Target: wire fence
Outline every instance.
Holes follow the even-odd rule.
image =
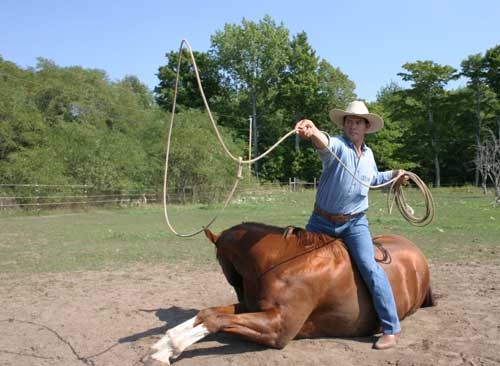
[[[136,206],[140,206],[157,201],[157,193],[153,190],[134,190],[112,189],[99,191],[92,187],[85,185],[54,185],[32,184],[0,184],[0,210],[37,209],[45,209],[67,207],[79,207],[105,205]]]
[[[84,185],[4,184],[0,184],[0,211],[17,210],[48,210],[58,208],[80,208],[96,206],[141,207],[152,204],[160,204],[163,200],[162,188],[134,188],[98,189],[92,186]],[[316,191],[318,182],[315,178],[312,182],[303,181],[296,178],[292,178],[284,182],[271,182],[241,181],[235,195],[235,200],[239,197],[275,194],[284,194],[292,192],[311,191]],[[167,201],[172,204],[211,204],[223,202],[231,188],[230,184],[218,186],[185,186],[181,188],[169,190],[167,194]],[[463,187],[463,185],[445,185],[449,187]],[[479,195],[479,191],[469,185],[474,192]]]
[[[161,188],[107,189],[98,189],[89,185],[23,184],[0,184],[0,210],[37,210],[58,208],[98,206],[109,205],[123,207],[139,207],[151,204],[157,204],[163,202],[163,193]],[[218,187],[196,186],[187,186],[167,191],[167,202],[174,204],[215,203],[222,202],[227,196],[231,185],[223,185]],[[304,182],[297,179],[291,179],[287,182],[270,183],[240,182],[236,195],[275,194],[284,193],[316,188],[316,182]]]

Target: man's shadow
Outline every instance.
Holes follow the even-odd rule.
[[[189,348],[181,354],[178,360],[186,358],[190,358],[202,356],[234,354],[240,354],[248,352],[253,352],[262,351],[268,348],[258,344],[247,341],[229,334],[221,333],[218,333],[209,335],[196,343],[200,343],[214,341],[223,345],[221,346],[195,349],[191,350]],[[159,320],[165,322],[165,325],[157,327],[138,333],[119,339],[119,344],[126,343],[135,342],[141,339],[154,336],[163,336],[167,330],[172,328],[195,316],[200,311],[195,309],[187,309],[174,306],[169,308],[151,309],[141,309],[138,311],[149,313],[155,313]]]

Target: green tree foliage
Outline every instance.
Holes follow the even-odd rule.
[[[212,37],[212,52],[221,69],[221,73],[225,76],[226,84],[232,92],[247,94],[250,106],[246,114],[252,114],[253,155],[257,156],[259,152],[259,141],[262,134],[264,139],[268,133],[268,127],[264,120],[261,129],[260,117],[263,111],[258,109],[258,105],[262,103],[273,91],[279,83],[281,75],[287,64],[289,33],[283,24],[277,25],[271,17],[266,16],[258,23],[244,19],[241,25],[231,24],[226,24],[223,31],[217,31]],[[259,174],[259,162],[254,163],[256,176]]]
[[[328,109],[334,107],[344,107],[354,96],[354,83],[344,74],[325,60],[321,60],[309,43],[305,32],[298,33],[290,39],[288,30],[281,24],[277,24],[267,15],[259,22],[243,20],[241,24],[226,24],[223,30],[217,31],[212,37],[212,47],[207,54],[195,53],[195,57],[201,57],[200,65],[207,64],[204,60],[208,58],[214,62],[207,73],[207,90],[216,91],[210,94],[210,108],[218,114],[220,124],[231,129],[242,139],[248,140],[250,115],[252,120],[253,156],[263,151],[294,126],[299,119],[306,117],[312,119],[324,128],[330,130],[332,126],[328,119]],[[259,178],[267,180],[285,180],[292,174],[307,175],[308,167],[304,165],[301,170],[292,170],[290,165],[296,158],[303,162],[303,155],[308,153],[308,160],[317,159],[315,152],[308,149],[299,154],[294,151],[299,149],[299,139],[290,139],[276,152],[260,162]],[[172,108],[170,95],[175,79],[177,52],[167,53],[168,64],[160,68],[160,85],[156,90],[158,94],[158,101],[166,111]],[[190,96],[181,102],[179,108],[192,107],[203,109],[200,96],[193,82],[181,84]],[[181,79],[193,80],[192,67],[187,60],[185,67],[181,69]],[[203,77],[202,66],[198,66]],[[320,167],[320,163],[316,160],[316,166]],[[214,85],[219,83],[219,89]]]
[[[418,123],[417,119],[415,125],[421,133],[425,131],[428,134],[430,143],[427,150],[430,151],[434,166],[434,186],[439,188],[441,180],[440,152],[442,143],[441,139],[441,133],[449,127],[445,125],[446,120],[439,119],[437,114],[441,102],[446,95],[444,88],[450,80],[458,78],[456,71],[453,67],[447,65],[443,66],[431,61],[417,61],[417,62],[404,64],[403,67],[407,72],[402,72],[397,74],[405,81],[411,82],[411,89],[405,90],[408,97],[406,101],[407,106],[414,110],[416,114],[421,120],[425,120],[426,124]]]
[[[60,67],[50,60],[40,58],[34,67],[24,69],[0,57],[0,183],[85,184],[98,192],[162,187],[166,125],[171,109],[179,50],[166,53],[166,64],[159,68],[159,82],[154,95],[135,75],[111,82],[104,71],[79,67]],[[339,69],[317,55],[304,32],[291,36],[285,26],[267,16],[257,22],[244,20],[239,24],[228,24],[212,35],[210,51],[194,53],[206,95],[227,143],[235,155],[248,156],[249,115],[251,116],[254,156],[266,149],[287,132],[302,118],[310,118],[323,130],[339,134],[328,118],[328,110],[343,107],[356,98],[354,83]],[[384,117],[386,127],[376,134],[367,136],[367,143],[373,148],[380,170],[402,168],[412,170],[427,180],[434,178],[434,183],[466,183],[481,175],[486,188],[487,174],[475,168],[481,166],[478,146],[485,150],[485,129],[497,131],[500,120],[500,45],[468,57],[461,63],[461,76],[467,78],[467,86],[446,91],[447,83],[460,75],[453,67],[440,65],[432,61],[419,61],[404,64],[400,77],[410,85],[406,89],[394,83],[382,88],[375,102],[368,104],[369,110]],[[171,159],[169,188],[173,194],[193,190],[200,194],[218,186],[223,192],[234,181],[237,164],[226,157],[215,140],[196,82],[193,65],[187,52],[183,50]],[[285,181],[292,176],[309,182],[320,175],[321,165],[311,144],[290,138],[259,163],[258,178],[271,181]]]
[[[177,101],[177,105],[182,108],[198,108],[203,109],[204,105],[199,90],[193,64],[189,52],[183,48],[180,68]],[[222,78],[219,73],[218,65],[210,53],[193,51],[194,56],[204,91],[208,101],[211,105],[225,93]],[[155,90],[156,99],[158,103],[164,110],[171,111],[172,107],[176,76],[178,69],[178,64],[179,52],[171,51],[166,54],[167,64],[159,68],[158,78],[161,80]]]
[[[43,120],[43,116],[38,109],[32,91],[36,84],[32,83],[33,74],[30,70],[22,70],[12,63],[4,60],[0,57],[0,161],[4,160],[12,153],[27,149],[36,147],[43,142],[44,137],[47,128]]]
[[[481,139],[482,122],[481,111],[481,104],[483,96],[485,93],[486,86],[485,79],[485,60],[481,54],[470,55],[467,59],[462,61],[461,66],[462,70],[461,75],[468,78],[468,85],[475,97],[475,103],[476,107],[475,114],[475,131],[476,145],[475,158],[476,162],[475,179],[475,183],[477,187],[479,181],[480,171],[478,162],[480,158],[480,147],[482,146]]]
[[[283,69],[277,97],[277,105],[282,108],[288,111],[293,115],[290,117],[297,121],[307,116],[311,116],[317,110],[315,100],[319,90],[319,74],[318,76],[319,59],[307,40],[307,35],[303,32],[294,36],[290,43],[288,50],[288,63],[287,67]]]
[[[335,67],[325,60],[321,60],[318,71],[320,80],[319,101],[319,107],[322,114],[322,117],[318,116],[317,119],[321,126],[328,127],[331,123],[328,116],[328,113],[331,109],[336,108],[343,109],[352,101],[356,98],[355,89],[355,83],[349,79],[347,75],[343,73],[340,69]]]
[[[86,184],[91,192],[104,192],[109,193],[131,190],[160,189],[162,185],[167,114],[158,107],[152,94],[135,76],[128,76],[118,82],[110,82],[103,71],[86,69],[79,67],[59,67],[51,61],[40,58],[35,68],[24,70],[11,63],[0,59],[0,169],[1,183],[20,184]],[[172,179],[174,191],[178,185],[205,186],[219,180],[223,182],[235,176],[235,164],[231,164],[215,149],[206,149],[209,134],[207,117],[198,112],[186,110],[177,116],[179,126],[174,133],[180,135],[173,148],[174,159]],[[230,146],[235,147],[231,137],[225,134]],[[187,150],[193,150],[189,157]]]
[[[378,167],[380,171],[396,169],[403,169],[412,170],[418,165],[411,160],[405,152],[405,145],[403,137],[409,126],[409,122],[395,112],[395,108],[401,103],[401,98],[400,93],[402,89],[396,83],[391,83],[380,90],[377,96],[377,102],[367,104],[369,111],[379,115],[384,119],[384,128],[374,134],[370,134],[366,136],[367,143],[372,149],[376,158]]]
[[[487,50],[484,57],[484,69],[486,81],[490,88],[495,92],[498,99],[500,100],[500,44],[494,47]]]
[[[169,160],[169,186],[178,192],[195,187],[200,191],[208,191],[214,187],[228,187],[233,183],[237,172],[237,163],[228,157],[218,142],[207,115],[200,111],[191,109],[179,114],[175,117],[171,139],[172,143]],[[233,155],[238,156],[242,155],[243,147],[225,127],[218,127],[226,145]]]

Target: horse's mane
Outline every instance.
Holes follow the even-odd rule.
[[[297,245],[306,249],[319,248],[331,243],[334,246],[344,246],[343,242],[337,238],[331,237],[325,234],[308,231],[303,228],[293,226],[281,227],[253,222],[243,222],[240,226],[245,229],[250,230],[255,230],[267,233],[278,234],[282,234],[285,240],[289,241],[293,235],[296,239]]]
[[[283,234],[287,228],[280,227],[261,223],[253,222],[244,222],[237,226],[241,226],[243,229],[254,230],[262,231],[268,233],[279,234]]]

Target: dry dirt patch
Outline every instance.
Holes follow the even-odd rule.
[[[91,365],[143,365],[151,345],[169,328],[193,316],[201,308],[235,302],[235,295],[221,273],[214,271],[187,271],[182,267],[157,267],[151,268],[135,268],[124,271],[28,274],[0,273],[0,365],[13,366],[52,365],[56,366]],[[500,267],[472,265],[435,264],[430,267],[434,291],[440,296],[438,306],[421,310],[402,322],[403,336],[397,348],[385,351],[375,351],[370,348],[375,338],[337,339],[328,338],[292,341],[284,350],[269,349],[225,335],[211,335],[188,349],[175,364],[179,366],[192,365],[330,365],[500,365]]]

